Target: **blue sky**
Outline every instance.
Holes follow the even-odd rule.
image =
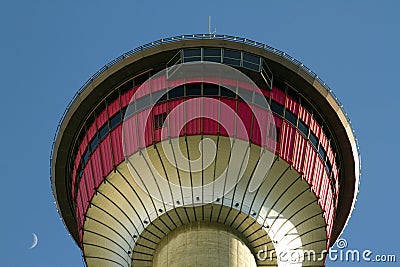
[[[370,249],[376,254],[396,254],[400,262],[398,222],[399,216],[398,200],[400,181],[397,169],[399,157],[399,101],[400,97],[398,81],[400,56],[399,3],[395,1],[301,1],[199,1],[153,1],[136,3],[132,1],[3,1],[0,10],[0,53],[1,101],[0,108],[1,124],[0,139],[2,143],[0,157],[2,191],[0,195],[1,219],[0,265],[5,267],[32,266],[83,267],[80,252],[60,220],[53,203],[49,174],[49,157],[54,133],[58,122],[66,106],[77,90],[89,77],[110,60],[131,49],[153,40],[175,35],[207,32],[208,15],[212,15],[212,25],[217,28],[217,33],[235,35],[263,42],[286,52],[304,63],[326,81],[343,103],[352,120],[360,142],[363,165],[361,188],[356,208],[343,236],[348,242],[348,247],[361,250]],[[328,262],[327,266],[375,265],[392,266],[397,264]],[[33,231],[39,236],[39,244],[35,249],[29,250]]]

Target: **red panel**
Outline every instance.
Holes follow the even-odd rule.
[[[227,99],[221,99],[220,110],[220,117],[223,118],[230,118],[220,122],[221,126],[220,127],[220,134],[223,136],[227,136],[232,135],[233,132],[234,134],[235,121],[232,117],[232,114],[236,112],[236,102],[235,100]]]
[[[322,130],[323,129],[321,129],[319,137],[320,143],[321,141],[322,147],[323,147],[326,152],[327,150],[328,144],[328,140],[326,136]]]
[[[219,77],[215,78],[216,77],[206,77],[204,78],[203,78],[205,83],[207,83],[219,85],[221,80]],[[193,79],[188,79],[192,82],[198,82],[200,81],[201,83],[202,78],[191,78]]]
[[[95,134],[97,133],[97,128],[96,123],[93,123],[88,130],[86,134],[89,141],[90,142]]]
[[[103,110],[98,116],[96,119],[97,128],[99,129],[107,122],[108,118],[107,111],[105,110]]]
[[[313,191],[316,195],[317,196],[319,195],[319,191],[321,186],[321,180],[325,180],[324,164],[318,156],[316,156],[316,160],[313,174],[312,189]]]
[[[226,79],[221,79],[221,85],[232,89],[237,87],[237,82],[236,80]]]
[[[168,123],[169,131],[171,138],[177,137],[181,135],[182,136],[183,135],[183,131],[182,126],[184,126],[184,116],[183,99],[178,99],[180,100],[169,101],[168,103],[168,107],[169,113],[167,117]]]
[[[90,160],[92,164],[93,173],[94,183],[93,187],[96,188],[100,185],[103,180],[102,162],[101,161],[100,154],[100,150],[98,147],[93,153]]]
[[[271,93],[271,91],[270,90],[260,89],[258,90],[261,90],[262,94],[268,98],[270,97]]]
[[[155,116],[163,113],[167,113],[167,103],[162,103],[153,107],[152,112],[153,110],[153,116]],[[155,129],[153,133],[154,142],[160,142],[162,138],[161,137],[162,129]]]
[[[171,89],[181,85],[184,84],[184,80],[183,79],[179,79],[177,80],[168,80],[167,83],[169,89]]]
[[[289,97],[287,97],[286,100],[286,108],[290,110],[290,111],[296,115],[298,115],[299,111],[299,105],[296,101]]]
[[[285,104],[285,100],[286,96],[284,92],[280,90],[275,87],[273,87],[272,90],[272,99],[280,104],[284,106]]]
[[[298,117],[308,126],[310,126],[311,120],[311,115],[307,110],[300,106],[299,109]]]
[[[150,83],[148,82],[144,82],[146,83],[141,84],[137,89],[135,93],[135,98],[138,99],[142,97],[150,94]]]
[[[281,139],[280,154],[283,159],[291,164],[292,160],[293,152],[296,129],[285,122],[283,122],[282,132]]]
[[[126,92],[122,95],[121,96],[121,106],[124,107],[128,106],[129,104],[130,103],[131,103],[134,91],[135,90],[130,90]]]
[[[86,149],[88,144],[86,138],[87,137],[84,137],[80,145],[79,151],[78,155],[79,153],[82,157]]]
[[[320,126],[317,123],[312,117],[311,120],[310,127],[313,132],[315,135],[316,136],[319,138],[321,130]]]
[[[247,103],[239,102],[238,100],[238,110],[237,112],[242,123],[236,122],[236,137],[243,140],[250,140],[251,125],[251,121],[253,116],[252,111],[248,104]]]
[[[138,151],[138,142],[137,133],[138,129],[137,124],[137,120],[136,115],[134,115],[124,121],[123,128],[123,143],[125,151],[125,156],[129,156],[133,154]]]
[[[83,214],[82,199],[80,192],[78,192],[76,206],[76,217],[78,226],[78,230],[79,229],[83,227],[84,218]]]
[[[81,179],[80,181],[79,190],[81,195],[82,201],[82,206],[83,214],[87,214],[86,213],[88,206],[88,198],[86,186],[86,181],[85,183],[86,178],[84,176],[86,175],[84,174]]]
[[[218,124],[218,111],[219,101],[218,101],[214,99],[210,101],[208,101],[206,97],[204,100],[203,98],[203,112],[204,116],[203,121],[203,133],[206,134],[217,134],[218,132],[219,125]],[[226,118],[221,118],[221,125],[225,124]]]
[[[252,91],[254,91],[254,87],[253,85],[246,82],[238,81],[238,87],[246,90],[254,92]]]
[[[92,171],[91,164],[92,158],[91,158],[85,168],[84,171],[83,179],[85,179],[86,188],[87,198],[88,196],[88,201],[90,201],[93,195],[94,191],[94,184]]]
[[[268,123],[267,125],[268,116],[269,118],[267,111],[263,109],[256,106],[253,109],[254,116],[253,117],[252,136],[251,141],[255,144],[262,146],[266,146],[267,129]]]
[[[99,147],[101,152],[101,159],[103,170],[102,176],[105,177],[113,170],[113,166],[112,155],[110,147],[110,135],[109,135],[101,142]]]
[[[185,126],[184,130],[185,130],[187,135],[199,134],[201,131],[201,121],[202,113],[201,108],[202,100],[199,98],[192,98],[185,102],[185,120],[186,118]],[[204,102],[208,102],[205,98]]]
[[[303,169],[304,159],[307,149],[307,141],[300,133],[296,131],[295,140],[295,144],[293,156],[293,166],[298,172],[303,173]]]
[[[108,114],[109,118],[113,117],[116,113],[120,111],[120,102],[118,97],[115,101],[108,105]]]
[[[267,148],[271,150],[271,151],[275,150],[275,153],[278,154],[280,150],[280,140],[282,140],[282,126],[283,122],[282,118],[279,117],[275,115],[273,115],[275,125],[276,129],[276,140],[270,138],[271,144],[272,145]],[[272,135],[271,137],[273,137]],[[277,140],[279,141],[276,141]]]
[[[162,90],[166,88],[166,77],[164,76],[162,76],[151,80],[151,88],[152,92],[156,92]]]
[[[152,144],[152,113],[150,109],[149,109],[142,111],[137,114],[137,120],[138,138],[134,136],[132,136],[132,138],[139,139],[139,145],[138,143],[139,148],[144,148]],[[132,134],[134,134],[134,131],[132,131]]]
[[[122,124],[121,124],[113,130],[110,134],[111,135],[112,151],[114,159],[114,166],[118,166],[124,159],[122,143]]]
[[[304,165],[303,170],[305,179],[310,186],[313,180],[313,173],[314,169],[315,161],[317,157],[317,153],[316,152],[310,143],[307,143],[307,147],[305,157]]]

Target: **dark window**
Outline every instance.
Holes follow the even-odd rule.
[[[89,159],[90,152],[89,149],[86,149],[86,150],[83,156],[83,165],[86,165]]]
[[[184,57],[188,57],[201,56],[201,49],[199,48],[197,49],[187,49],[183,50],[183,53]]]
[[[154,116],[154,121],[155,129],[161,129],[163,126],[166,119],[166,113],[164,112],[165,113],[158,114]]]
[[[285,87],[286,89],[286,84],[278,80],[274,79],[273,83],[274,87],[280,89],[282,91],[284,91]]]
[[[150,96],[148,95],[145,96],[140,98],[135,101],[136,105],[136,110],[137,112],[142,110],[150,106]]]
[[[236,59],[240,60],[241,58],[241,53],[242,52],[233,50],[225,49],[224,52],[224,59],[227,58]]]
[[[259,72],[259,63],[258,65],[254,64],[244,61],[243,62],[243,67],[249,69],[253,71]]]
[[[272,100],[271,103],[270,108],[271,106],[271,111],[277,114],[278,115],[283,116],[283,106],[276,102]]]
[[[207,48],[203,49],[203,60],[206,61],[217,62],[221,62],[221,49],[217,48]]]
[[[128,109],[129,105],[121,109],[122,118],[121,116],[122,119],[125,117],[127,109]],[[132,108],[133,110],[133,105]]]
[[[232,98],[236,98],[236,95],[235,91],[233,91],[227,88],[221,86],[221,96],[224,97]]]
[[[325,160],[326,156],[326,152],[324,148],[321,146],[319,146],[318,152],[322,159]]]
[[[300,131],[301,132],[307,137],[308,135],[308,131],[309,129],[307,125],[305,124],[300,120],[298,120],[298,128]]]
[[[168,91],[168,95],[169,99],[173,99],[177,98],[184,97],[184,86],[183,85],[176,87],[171,89],[171,90]]]
[[[310,134],[309,138],[311,143],[312,143],[315,148],[319,147],[318,146],[318,143],[319,141],[317,137],[315,136],[313,132],[310,132]]]
[[[108,123],[107,123],[101,127],[99,131],[99,134],[100,140],[104,139],[104,138],[108,133]]]
[[[329,160],[329,158],[326,162],[326,168],[329,174],[330,173],[332,172],[332,166]]]
[[[260,58],[256,56],[250,54],[244,53],[243,54],[243,61],[246,61],[253,64],[259,65],[260,63]]]
[[[228,65],[236,66],[240,67],[240,60],[237,59],[225,58],[223,59],[223,63],[224,63]]]
[[[92,124],[93,124],[95,120],[95,117],[92,113],[87,120],[86,123],[87,130],[88,129],[89,129]]]
[[[95,135],[90,143],[90,147],[92,152],[97,148],[99,142],[98,137],[99,136]]]
[[[201,50],[200,48],[198,49],[191,49],[183,50],[183,54],[184,60],[182,61],[186,62],[197,61],[201,61]]]
[[[203,52],[203,56],[205,56],[220,57],[221,55],[221,49],[219,48],[204,48]]]
[[[121,113],[119,112],[113,116],[110,120],[110,128],[111,130],[118,126],[121,122]]]
[[[203,95],[210,96],[218,96],[219,94],[219,85],[213,84],[204,83],[203,86]]]
[[[191,84],[186,84],[186,96],[197,96],[201,95],[201,84],[197,83],[193,83]]]
[[[285,119],[291,123],[295,126],[297,125],[297,116],[287,109],[286,108],[285,115]]]
[[[161,91],[153,92],[152,93],[152,103],[160,103],[167,100],[167,97],[166,90],[159,90]]]

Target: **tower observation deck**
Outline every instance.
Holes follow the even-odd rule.
[[[242,38],[215,34],[197,34],[166,38],[146,44],[124,54],[107,64],[83,85],[68,106],[57,129],[51,157],[51,182],[57,209],[66,227],[81,250],[85,264],[91,266],[324,266],[326,253],[342,233],[354,208],[359,187],[360,161],[357,141],[346,113],[330,88],[311,70],[285,53],[264,44]]]

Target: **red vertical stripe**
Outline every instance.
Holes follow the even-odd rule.
[[[296,129],[285,122],[283,122],[281,141],[280,154],[283,159],[290,163],[292,162],[292,158],[294,146],[294,144]]]

